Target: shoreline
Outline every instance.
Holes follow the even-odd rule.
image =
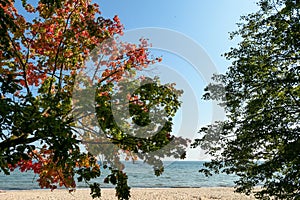
[[[130,200],[169,200],[207,200],[211,199],[238,200],[250,200],[255,199],[253,195],[249,196],[242,194],[234,193],[234,187],[202,187],[200,188],[131,188],[131,196]],[[89,194],[91,190],[84,188],[78,188],[75,192],[69,193],[67,189],[57,189],[51,192],[49,189],[29,190],[0,190],[0,199],[3,200],[54,200],[71,200],[92,199]],[[101,188],[101,200],[118,200],[115,196],[115,188]]]
[[[178,187],[169,187],[165,186],[167,187],[131,187],[131,189],[178,189],[182,188],[185,189],[192,189],[209,188],[233,188],[233,186],[210,186],[192,187],[184,187],[186,186]],[[37,191],[42,190],[40,191],[49,190],[49,191],[52,189],[43,188],[25,189],[1,189],[0,187],[0,192],[15,191]],[[114,187],[101,187],[101,190],[105,189],[106,190],[110,190],[110,189],[114,190],[116,188]],[[74,190],[89,190],[89,188],[87,187],[79,187]],[[54,190],[59,190],[68,191],[68,189],[64,188],[58,188]]]

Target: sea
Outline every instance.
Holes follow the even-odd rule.
[[[237,179],[236,175],[218,174],[208,177],[201,173],[199,173],[199,169],[203,168],[204,161],[164,161],[165,170],[161,176],[155,176],[152,167],[142,162],[136,162],[134,163],[129,161],[123,163],[126,165],[124,170],[128,176],[128,183],[131,188],[170,188],[193,187],[232,187]],[[20,172],[19,170],[15,170],[8,176],[0,172],[0,190],[24,190],[41,189],[36,181],[38,178],[32,171]],[[108,175],[109,171],[102,169],[102,173],[100,177],[91,181],[100,183],[102,188],[112,188],[116,186],[109,184],[103,183],[104,178]],[[76,184],[78,188],[89,188],[86,184],[81,182]]]

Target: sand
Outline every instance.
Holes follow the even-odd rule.
[[[136,189],[138,188],[131,189],[131,200],[206,200],[210,199],[215,200],[243,200],[256,199],[252,196],[246,196],[238,193],[234,193],[233,188],[219,188],[215,187],[213,188],[166,188]],[[89,189],[80,189],[75,192],[70,194],[67,190],[55,190],[52,192],[48,190],[32,190],[10,191],[0,191],[0,200],[88,200],[92,199],[89,195]],[[114,189],[102,189],[102,200],[117,200]]]

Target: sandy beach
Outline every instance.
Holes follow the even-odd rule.
[[[219,188],[215,187],[213,188],[163,188],[139,189],[135,188],[131,190],[131,200],[210,200],[208,199],[217,200],[243,200],[256,199],[252,196],[247,196],[235,193],[234,194],[233,188]],[[70,193],[66,190],[55,190],[52,192],[49,190],[32,190],[10,191],[0,191],[0,200],[87,200],[92,199],[89,195],[89,189],[80,189],[73,193]],[[102,189],[102,200],[117,200],[114,189]]]

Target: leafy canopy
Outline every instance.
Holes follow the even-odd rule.
[[[106,163],[101,166],[112,171],[103,181],[116,185],[116,194],[119,199],[129,199],[130,193],[126,175],[123,171],[124,166],[120,162],[120,158],[124,153],[127,159],[141,159],[154,166],[155,175],[160,175],[163,171],[163,166],[160,158],[167,156],[173,156],[177,158],[184,158],[187,141],[183,139],[171,136],[172,128],[172,120],[180,104],[179,97],[183,91],[176,90],[172,84],[162,86],[157,78],[148,80],[134,91],[124,89],[135,86],[127,82],[129,76],[139,83],[144,79],[137,72],[156,62],[160,62],[161,58],[150,58],[147,40],[142,38],[138,45],[118,41],[115,36],[123,34],[123,27],[117,15],[112,19],[106,19],[102,17],[97,4],[93,4],[87,0],[40,1],[34,6],[22,0],[26,13],[27,18],[17,11],[12,0],[0,0],[0,29],[1,35],[0,48],[0,170],[8,175],[17,168],[23,171],[31,170],[38,175],[38,182],[41,188],[49,188],[54,189],[60,186],[64,186],[72,191],[76,188],[76,180],[86,182],[91,189],[92,197],[100,197],[100,184],[91,180],[101,175],[100,166],[96,156],[100,154],[104,156]],[[122,108],[122,102],[129,107],[130,116],[135,123],[141,127],[152,126],[150,116],[164,116],[163,122],[152,129],[158,130],[154,134],[148,133],[146,128],[141,136],[136,133],[136,128],[132,128],[127,116],[120,115],[121,125],[115,121],[112,108],[113,104]],[[84,71],[89,67],[87,63],[91,63],[95,74],[89,77]],[[90,98],[86,99],[85,94],[94,94]],[[87,152],[81,149],[82,144],[86,146]],[[96,121],[91,120],[93,115],[96,115]],[[96,109],[91,114],[91,107]],[[81,95],[76,97],[74,91]],[[85,105],[80,101],[83,97]]]
[[[240,37],[241,41],[236,48],[232,48],[224,57],[233,61],[226,74],[213,76],[215,83],[209,84],[203,99],[220,101],[227,114],[226,120],[217,122],[201,129],[202,138],[195,141],[194,146],[200,145],[213,157],[212,161],[205,164],[207,168],[200,171],[209,174],[216,172],[225,172],[229,174],[236,174],[239,178],[236,182],[237,191],[248,194],[253,191],[254,186],[262,185],[262,189],[255,195],[260,198],[276,197],[280,199],[300,199],[300,83],[300,2],[292,0],[262,0],[257,4],[261,7],[257,12],[242,17],[243,22],[238,24],[240,29],[232,34],[231,37]]]

